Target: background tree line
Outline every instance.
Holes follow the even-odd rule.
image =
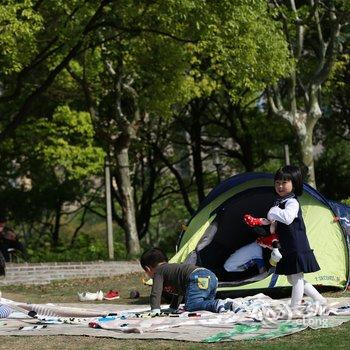
[[[116,247],[120,258],[138,256],[141,245],[157,244],[171,250],[175,245],[179,223],[192,215],[209,190],[216,185],[218,173],[222,180],[238,172],[253,171],[273,171],[283,163],[283,145],[289,145],[293,162],[302,166],[310,184],[317,187],[328,197],[339,200],[349,198],[349,34],[350,3],[346,0],[328,1],[307,0],[303,1],[229,0],[212,1],[178,0],[99,0],[5,0],[0,6],[0,153],[2,166],[0,170],[1,205],[33,251],[46,250],[57,259],[53,252],[66,252],[67,258],[99,257],[103,244],[92,243],[90,234],[105,217],[103,171],[105,157],[111,162],[112,177],[113,219],[116,225]],[[213,164],[213,150],[220,154],[220,163]]]

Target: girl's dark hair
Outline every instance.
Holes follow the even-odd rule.
[[[145,269],[146,265],[148,267],[155,268],[159,263],[168,262],[168,259],[166,255],[161,249],[157,248],[151,248],[143,253],[140,259],[140,263],[143,269]]]
[[[277,170],[274,177],[274,181],[280,180],[284,181],[287,180],[291,180],[292,182],[293,187],[293,191],[296,196],[301,196],[303,192],[303,179],[302,175],[301,170],[299,167],[291,165],[287,165]]]

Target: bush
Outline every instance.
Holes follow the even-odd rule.
[[[81,261],[108,260],[108,249],[105,240],[94,238],[85,233],[80,233],[72,246],[60,244],[60,246],[53,248],[50,247],[50,242],[46,241],[39,246],[35,246],[31,241],[27,249],[30,262],[56,262]],[[125,248],[122,243],[114,242],[115,258],[121,257],[126,257]]]

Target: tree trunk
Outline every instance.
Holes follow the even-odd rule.
[[[301,161],[303,165],[303,169],[305,179],[312,187],[316,188],[316,183],[314,163],[314,155],[313,134],[314,128],[317,122],[322,116],[322,112],[318,101],[317,92],[320,88],[316,86],[312,86],[309,93],[310,99],[307,113],[298,111],[293,113],[292,124],[296,130],[300,147],[301,155]]]
[[[313,144],[312,139],[314,127],[322,115],[320,104],[320,94],[322,85],[328,78],[334,65],[340,44],[339,38],[343,24],[347,22],[346,16],[338,16],[341,12],[337,11],[336,4],[332,1],[326,7],[319,1],[310,0],[308,5],[301,7],[297,5],[295,0],[290,0],[283,2],[274,2],[275,9],[280,10],[280,17],[287,42],[288,42],[291,54],[296,63],[286,84],[276,85],[269,91],[269,103],[274,113],[287,120],[295,129],[299,140],[302,162],[308,174],[307,180],[310,185],[316,188],[313,153]],[[283,5],[289,6],[292,13],[290,17],[285,14]],[[308,21],[303,20],[306,16],[308,10]]]
[[[304,133],[298,133],[299,144],[301,151],[301,160],[304,166],[303,172],[304,172],[305,179],[312,187],[316,188],[316,183],[314,167],[313,144],[313,128],[307,128]]]
[[[53,247],[57,247],[59,243],[59,232],[60,228],[61,210],[61,206],[62,204],[60,200],[57,203],[55,210],[55,223],[54,228],[52,234],[52,245]]]
[[[193,165],[196,182],[198,203],[200,203],[205,199],[204,186],[203,174],[202,155],[201,153],[202,149],[202,132],[201,128],[200,119],[202,113],[202,109],[200,105],[200,101],[196,100],[192,105],[192,114],[191,135],[190,133],[191,139],[191,146],[193,158]]]
[[[123,203],[122,207],[123,215],[125,223],[125,230],[126,246],[129,257],[134,257],[140,255],[140,244],[138,236],[135,215],[135,206],[133,193],[133,189],[131,184],[130,169],[130,165],[128,151],[128,147],[116,147],[116,159],[117,165],[116,172],[118,180],[119,192]]]
[[[157,174],[153,160],[153,155],[149,151],[148,158],[148,164],[147,164],[149,172],[149,179],[147,187],[142,189],[142,195],[141,200],[139,205],[139,209],[136,216],[137,227],[138,235],[140,240],[146,236],[148,230],[152,212],[152,208],[153,200],[155,189],[155,185],[157,178]],[[141,177],[145,177],[145,173],[143,170]]]

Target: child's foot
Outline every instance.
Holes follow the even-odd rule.
[[[219,313],[225,312],[232,311],[235,313],[244,312],[244,306],[243,308],[241,302],[235,302],[235,300],[230,298],[226,298],[225,300],[220,299],[218,303],[218,309],[217,309]]]
[[[319,316],[324,315],[329,313],[329,310],[327,300],[326,298],[321,298],[323,299],[314,300],[305,307],[305,312],[310,316]]]
[[[327,306],[328,304],[328,300],[322,296],[320,296],[320,297],[316,299],[312,299],[308,301],[305,301],[305,304],[310,305],[314,305],[316,304],[322,306]]]
[[[298,307],[291,307],[291,315],[290,315],[292,319],[300,319],[305,317],[305,315],[303,311]]]
[[[322,306],[327,306],[328,304],[328,300],[326,298],[322,297],[323,298],[320,298],[314,301],[317,303]]]
[[[233,303],[230,298],[228,298],[224,300],[220,299],[218,302],[217,311],[219,313],[227,312],[228,311],[232,311],[233,309]]]
[[[220,299],[218,302],[217,307],[217,311],[218,313],[222,313],[227,311],[226,307],[225,307],[227,303],[226,302],[225,300]]]

